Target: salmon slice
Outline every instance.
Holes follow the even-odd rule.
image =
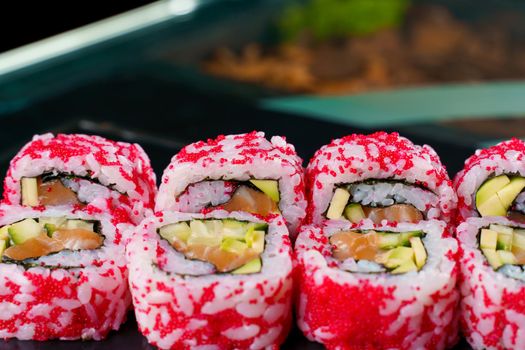
[[[229,272],[241,266],[258,257],[260,255],[250,248],[245,250],[244,254],[241,255],[221,249],[219,245],[215,246],[208,246],[200,244],[197,244],[189,246],[177,240],[174,240],[173,245],[175,249],[183,254],[188,258],[208,262],[214,265],[218,272]]]
[[[104,240],[102,236],[92,231],[83,229],[59,229],[52,234],[52,239],[59,241],[63,245],[65,249],[76,250],[90,250],[99,248],[103,244],[103,240]]]
[[[236,211],[242,211],[261,215],[265,216],[271,213],[278,213],[279,211],[277,204],[268,196],[264,193],[241,184],[235,191],[229,201],[221,205],[223,209],[229,212]]]
[[[38,185],[38,197],[40,205],[76,205],[74,204],[82,205],[83,203],[79,201],[75,192],[65,186],[59,178],[57,178],[44,182],[41,177],[38,177],[37,183]]]
[[[44,232],[38,236],[30,239],[19,245],[14,245],[8,248],[4,251],[3,255],[11,259],[19,261],[31,258],[37,258],[53,253],[58,252],[64,249],[63,244],[59,241],[56,240],[49,237]]]
[[[377,261],[383,252],[378,246],[378,237],[375,232],[371,232],[364,234],[353,231],[343,231],[335,234],[330,237],[330,243],[335,246],[333,252],[334,258],[338,260],[343,261],[349,258],[352,258],[356,260],[362,260]]]
[[[413,206],[408,204],[395,204],[390,206],[382,208],[363,206],[363,210],[366,217],[370,219],[376,224],[380,224],[382,220],[386,220],[392,222],[401,222],[416,223],[423,220],[423,216],[421,212]]]

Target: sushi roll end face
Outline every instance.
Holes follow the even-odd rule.
[[[342,221],[329,221],[321,228],[309,226],[303,228],[296,242],[297,268],[296,276],[298,287],[296,306],[299,327],[309,339],[319,342],[331,349],[347,348],[366,349],[370,348],[415,349],[446,349],[458,341],[457,308],[459,294],[455,287],[458,271],[456,263],[457,244],[453,238],[442,238],[446,225],[438,221],[423,221],[417,224],[399,224],[396,228],[366,224],[356,229],[350,223]]]
[[[127,248],[131,290],[139,328],[150,343],[162,349],[189,349],[201,346],[215,346],[219,348],[241,348],[260,349],[277,346],[284,341],[291,323],[292,276],[291,245],[284,221],[280,217],[267,223],[250,214],[215,212],[207,215],[164,212],[143,221]]]
[[[148,211],[153,208],[153,202],[156,192],[155,177],[148,157],[139,145],[111,141],[98,136],[60,134],[56,136],[49,134],[36,136],[20,150],[11,162],[4,184],[5,203],[30,207],[65,207],[86,210],[92,213],[110,212],[121,219],[138,223]]]
[[[246,134],[219,136],[215,139],[193,143],[185,147],[173,157],[171,162],[164,172],[156,202],[156,211],[172,210],[188,213],[206,213],[218,210],[224,210],[228,212],[243,211],[263,217],[282,214],[286,221],[291,234],[295,236],[295,231],[305,216],[306,205],[304,179],[302,161],[297,155],[293,146],[283,138],[277,136],[267,140],[263,132],[252,132]]]
[[[0,339],[17,338],[22,340],[79,339],[101,340],[112,330],[117,330],[124,321],[131,302],[128,284],[123,241],[129,239],[130,225],[122,224],[115,226],[109,216],[95,217],[83,212],[60,209],[34,210],[22,207],[2,205],[0,210],[0,305],[2,312],[0,323]]]
[[[471,346],[475,349],[522,349],[525,345],[525,308],[523,302],[525,295],[525,226],[503,217],[489,217],[487,218],[469,218],[457,228],[457,236],[459,240],[462,253],[460,260],[462,278],[460,288],[462,294],[461,311],[461,322],[462,330]]]
[[[379,132],[371,135],[352,135],[336,140],[317,151],[307,167],[307,176],[309,204],[307,221],[319,225],[326,220],[337,220],[342,219],[357,224],[364,220],[379,225],[385,221],[393,223],[416,223],[423,220],[440,219],[449,222],[453,216],[457,200],[447,173],[434,150],[428,146],[419,146],[412,144],[409,140],[394,133]]]
[[[469,217],[505,216],[519,222],[525,222],[525,167],[522,159],[525,155],[525,144],[522,140],[512,139],[486,149],[479,150],[465,162],[465,167],[456,177],[454,182],[459,199],[458,206],[459,222]]]

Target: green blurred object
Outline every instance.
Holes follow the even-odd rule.
[[[350,35],[357,36],[370,34],[382,29],[396,27],[400,25],[410,4],[410,0],[309,0],[304,4],[296,3],[286,8],[278,24],[280,34],[283,39],[288,41],[297,39],[300,35],[306,32],[315,39],[322,40]]]

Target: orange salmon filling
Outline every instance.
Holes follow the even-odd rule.
[[[269,196],[262,192],[251,188],[250,187],[241,185],[235,191],[229,201],[220,205],[225,210],[229,212],[238,211],[242,211],[265,216],[271,213],[279,213],[279,209],[277,203],[272,200]]]
[[[413,206],[408,204],[395,204],[388,207],[380,208],[378,207],[362,206],[363,211],[365,215],[365,218],[371,219],[375,224],[380,224],[382,220],[385,220],[393,222],[397,222],[416,223],[424,219],[423,214],[417,209]]]
[[[82,205],[83,203],[78,200],[77,195],[74,191],[65,186],[59,178],[55,178],[51,180],[47,181],[43,181],[41,176],[37,178],[38,194],[38,199],[39,205],[49,206],[58,205]]]

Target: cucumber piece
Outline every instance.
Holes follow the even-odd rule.
[[[254,229],[257,230],[265,231],[266,232],[268,228],[268,224],[266,223],[252,223],[249,225],[253,225]]]
[[[6,225],[0,228],[0,239],[4,240],[9,239],[8,230],[10,226],[11,225]]]
[[[222,220],[205,220],[204,223],[206,226],[208,233],[208,234],[221,236],[221,235],[223,231],[223,225]]]
[[[190,221],[190,226],[192,234],[192,236],[209,236],[208,230],[206,225],[205,224],[202,220],[194,220]]]
[[[249,180],[252,184],[264,193],[274,201],[274,202],[278,203],[280,200],[278,181],[276,180],[261,180],[251,179],[253,180]]]
[[[211,235],[193,235],[193,231],[192,234],[188,237],[186,242],[188,246],[202,245],[212,247],[218,246],[221,244],[222,240],[221,236],[215,235],[217,236]]]
[[[327,219],[340,219],[347,204],[350,197],[350,194],[348,190],[341,188],[337,188],[335,191],[330,203],[330,205],[326,215]]]
[[[344,214],[347,219],[353,223],[358,223],[362,220],[366,218],[366,216],[360,204],[356,203],[352,203],[348,205],[347,205],[345,209],[344,210]]]
[[[489,229],[503,234],[512,235],[513,233],[513,228],[502,225],[495,224],[491,224],[489,227]]]
[[[94,232],[94,223],[78,219],[68,219],[65,224],[65,228],[68,229],[81,229],[90,231]]]
[[[264,231],[256,230],[252,230],[246,234],[245,240],[248,247],[255,251],[257,253],[262,253],[264,250],[265,238],[264,240],[265,233]]]
[[[159,229],[159,234],[171,244],[177,239],[183,242],[187,241],[191,234],[191,230],[189,225],[185,222],[180,222],[178,223],[172,224],[164,226]]]
[[[494,250],[490,249],[482,249],[482,251],[491,267],[495,270],[502,266],[502,263],[498,253]]]
[[[1,255],[2,257],[3,253],[8,246],[8,239],[3,239],[1,240],[0,241],[0,261],[1,259]]]
[[[225,238],[222,242],[220,246],[221,250],[222,250],[240,255],[244,253],[248,248],[247,244],[238,240],[230,238]]]
[[[410,243],[414,251],[415,261],[417,268],[420,269],[425,265],[427,257],[427,253],[425,248],[420,237],[411,237],[410,239]]]
[[[45,226],[44,227],[47,232],[47,235],[50,237],[52,237],[54,232],[57,230],[57,226],[55,224],[47,223],[43,225]]]
[[[27,206],[31,206],[31,207],[39,205],[38,192],[38,186],[36,177],[22,177],[21,182],[22,205]]]
[[[481,231],[480,244],[480,248],[485,249],[491,249],[495,250],[497,245],[498,236],[498,232],[488,229],[482,229]]]
[[[383,264],[388,268],[396,268],[400,266],[409,261],[413,262],[414,258],[414,252],[413,248],[405,247],[398,247],[391,250],[388,255],[386,262]]]
[[[423,235],[423,231],[417,230],[419,231],[412,231],[401,233],[400,234],[400,245],[405,246],[410,246],[410,238],[415,237],[422,237]]]
[[[8,228],[8,233],[11,240],[14,244],[22,244],[27,240],[35,237],[41,234],[42,228],[38,222],[33,219],[29,218],[13,224]]]
[[[378,237],[377,244],[378,242],[378,247],[382,249],[391,249],[399,246],[400,244],[400,234],[394,233],[378,233]]]
[[[498,250],[497,253],[502,264],[504,265],[506,264],[513,265],[517,264],[517,260],[514,254],[511,252],[510,251]]]
[[[510,251],[512,248],[513,235],[498,233],[497,240],[496,249]]]
[[[52,224],[56,226],[56,227],[60,227],[66,224],[67,218],[65,217],[40,217],[38,220],[39,223],[43,226],[46,224]]]
[[[392,274],[397,274],[406,273],[412,271],[417,271],[417,267],[413,260],[409,260],[407,261],[406,261],[402,264],[398,266],[398,267],[391,271]]]
[[[260,258],[257,258],[252,260],[238,268],[232,271],[232,274],[244,274],[257,273],[261,271],[262,267],[262,263]]]

